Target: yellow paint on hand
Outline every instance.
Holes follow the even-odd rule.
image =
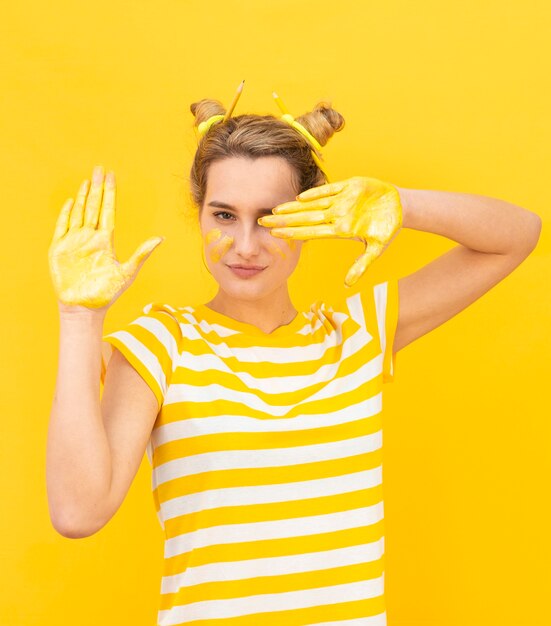
[[[141,244],[127,262],[121,263],[117,260],[113,247],[113,240],[115,205],[115,189],[114,174],[110,171],[104,184],[104,168],[98,165],[93,172],[91,194],[87,195],[90,188],[87,180],[82,184],[75,202],[71,199],[66,201],[58,217],[54,234],[48,251],[49,269],[57,299],[65,305],[84,306],[90,308],[100,308],[110,305],[134,280],[142,263],[163,240],[163,237],[152,237]],[[104,192],[102,197],[101,192],[104,187]]]
[[[269,227],[273,236],[291,241],[330,237],[352,238],[364,242],[365,246],[363,254],[356,259],[345,278],[345,285],[349,287],[356,283],[366,270],[383,252],[402,227],[403,221],[403,209],[398,188],[393,184],[373,178],[356,176],[349,179],[311,188],[298,195],[296,201],[278,205],[276,216],[264,216],[261,225]]]

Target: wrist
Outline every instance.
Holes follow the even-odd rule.
[[[409,196],[408,189],[402,188],[395,186],[398,192],[402,213],[402,223],[401,227],[408,228],[410,213]]]
[[[80,321],[90,323],[102,323],[105,318],[107,311],[105,307],[94,309],[78,305],[65,305],[62,303],[58,302],[59,317],[62,322],[66,321],[71,322],[75,321],[78,322]]]

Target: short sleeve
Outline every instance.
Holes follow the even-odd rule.
[[[105,375],[108,361],[112,353],[112,347],[116,347],[126,358],[153,391],[161,408],[168,388],[179,352],[181,340],[181,332],[176,309],[168,305],[156,303],[149,303],[143,309],[143,314],[132,321],[122,329],[104,335],[101,340],[108,345],[102,345],[102,359],[101,382],[104,383]]]
[[[398,279],[390,279],[386,281],[373,286],[373,292],[379,337],[383,358],[383,383],[394,382],[396,363],[396,353],[393,352],[393,348],[398,319],[399,304],[398,285]]]

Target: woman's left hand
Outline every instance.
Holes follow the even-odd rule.
[[[356,176],[345,180],[311,188],[298,195],[296,201],[281,204],[273,209],[273,215],[259,218],[258,224],[272,228],[271,234],[277,237],[295,239],[305,239],[334,237],[356,239],[365,242],[365,251],[354,263],[346,275],[345,284],[350,287],[358,280],[368,267],[384,250],[402,226],[403,217],[401,200],[397,186],[372,178]]]

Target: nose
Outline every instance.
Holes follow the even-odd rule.
[[[261,235],[262,227],[255,222],[251,224],[242,222],[235,233],[234,242],[234,248],[236,253],[244,259],[248,259],[256,256],[259,254],[261,245]]]

